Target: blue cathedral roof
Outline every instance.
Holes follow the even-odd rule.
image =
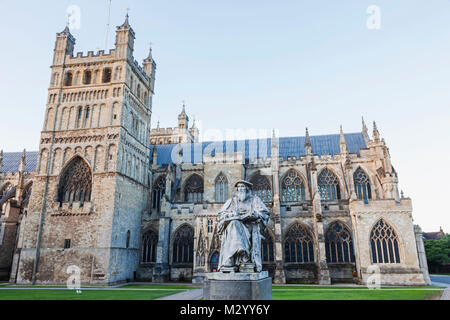
[[[4,152],[3,155],[3,165],[1,168],[0,172],[17,172],[21,158],[23,152]],[[26,162],[25,171],[30,172],[35,170],[38,156],[38,151],[32,151],[30,152],[26,152]]]
[[[203,161],[203,154],[210,154],[214,156],[216,152],[221,152],[231,154],[237,151],[242,151],[245,155],[245,159],[266,158],[271,156],[271,138],[263,139],[232,140],[226,141],[215,141],[181,144],[182,162],[191,162],[197,164]],[[340,153],[339,140],[341,139],[339,134],[310,136],[311,145],[313,153],[320,156],[325,155],[334,155]],[[304,147],[305,143],[305,136],[299,136],[297,137],[282,137],[278,138],[279,150],[279,156],[286,160],[288,156],[293,156],[297,157],[304,156],[306,152]],[[176,144],[150,146],[150,158],[155,147],[157,148],[157,164],[165,164],[172,163],[172,153],[177,154]],[[344,134],[347,146],[349,152],[359,154],[359,150],[367,147],[362,133],[349,133]]]
[[[251,160],[257,158],[266,158],[271,156],[271,138],[265,139],[230,140],[226,141],[215,141],[181,144],[182,162],[191,162],[197,164],[203,162],[203,154],[210,154],[214,156],[216,152],[222,152],[230,154],[241,151],[245,154],[245,159]],[[311,145],[313,153],[320,156],[325,155],[334,155],[340,153],[339,142],[340,138],[339,134],[310,136]],[[305,147],[305,136],[299,136],[297,137],[282,137],[278,138],[279,150],[279,156],[286,160],[288,156],[300,157],[306,154]],[[164,164],[173,163],[172,158],[172,153],[176,154],[176,148],[177,144],[169,144],[165,145],[150,146],[150,160],[152,154],[153,148],[157,147],[157,163],[161,165]],[[349,152],[359,154],[360,150],[367,147],[362,133],[349,133],[344,134],[347,146]],[[22,152],[5,152],[3,155],[3,165],[0,172],[17,172],[21,158]],[[26,152],[26,171],[30,172],[35,170],[38,156],[38,151]]]

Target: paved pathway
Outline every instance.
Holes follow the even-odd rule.
[[[447,288],[443,293],[440,299],[441,300],[450,300],[450,276],[442,275],[430,275],[430,278],[433,286],[446,286]]]
[[[162,297],[154,300],[198,300],[202,298],[203,296],[203,289],[192,289],[194,290],[189,290],[171,295],[170,296]]]
[[[450,276],[442,275],[430,275],[430,278],[433,286],[443,286],[450,287]]]

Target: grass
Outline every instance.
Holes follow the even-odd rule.
[[[306,289],[312,290],[310,289],[317,290],[323,289],[356,290],[368,290],[368,287],[362,286],[355,287],[337,286],[287,286],[273,285],[272,289],[284,289],[282,290],[288,289],[286,290],[293,289],[303,289],[308,290]],[[445,289],[445,287],[439,286],[413,286],[411,287],[387,286],[385,287],[381,287],[381,289],[400,289],[404,290],[415,289]]]
[[[103,288],[112,290],[121,288],[132,289],[182,289],[186,290],[193,289],[202,288],[201,286],[197,286],[186,284],[188,285],[173,285],[169,284],[167,285],[145,284],[128,284],[130,285],[125,285],[118,287],[109,287],[81,286],[81,289],[86,288]],[[48,285],[49,286],[41,285],[37,285],[33,286],[27,285],[20,285],[8,284],[3,287],[12,288],[67,288],[67,286],[59,285],[54,286]]]
[[[446,276],[450,276],[450,273],[434,273],[430,275],[439,275]]]
[[[82,294],[78,294],[73,290],[47,290],[19,289],[1,290],[0,288],[0,300],[150,300],[174,294],[180,291],[163,290],[153,291],[123,291],[111,289],[112,290],[86,290],[82,291]]]
[[[438,299],[442,293],[442,291],[430,290],[409,290],[408,289],[395,291],[379,290],[318,290],[286,291],[273,291],[273,300],[415,300]]]
[[[22,289],[5,289],[0,286],[0,300],[150,300],[178,293],[187,290],[201,288],[201,286],[188,284],[184,285],[178,284],[131,284],[116,288],[104,288],[103,290],[92,288],[89,290],[82,290],[82,294],[76,294],[74,290],[62,290],[46,289],[42,286],[28,287],[22,287]],[[380,290],[368,290],[367,287],[323,286],[287,286],[273,285],[273,300],[416,300],[439,299],[442,293],[443,287],[384,287]],[[157,290],[131,290],[133,289],[161,289]],[[399,290],[382,290],[384,289],[401,289]],[[36,290],[30,288],[42,288]]]

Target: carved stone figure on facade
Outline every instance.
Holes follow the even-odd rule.
[[[218,234],[221,235],[221,243],[218,270],[222,272],[260,272],[262,269],[261,252],[261,241],[262,237],[261,232],[267,225],[269,221],[269,211],[260,198],[252,195],[250,191],[252,184],[244,180],[240,180],[235,184],[236,190],[236,194],[225,202],[219,213],[217,218],[218,226]]]

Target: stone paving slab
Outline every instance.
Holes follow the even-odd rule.
[[[445,290],[444,291],[440,299],[441,300],[450,300],[450,288],[448,288]]]
[[[203,296],[203,289],[192,289],[194,290],[190,290],[174,294],[169,296],[163,297],[154,300],[198,300],[202,298]]]

